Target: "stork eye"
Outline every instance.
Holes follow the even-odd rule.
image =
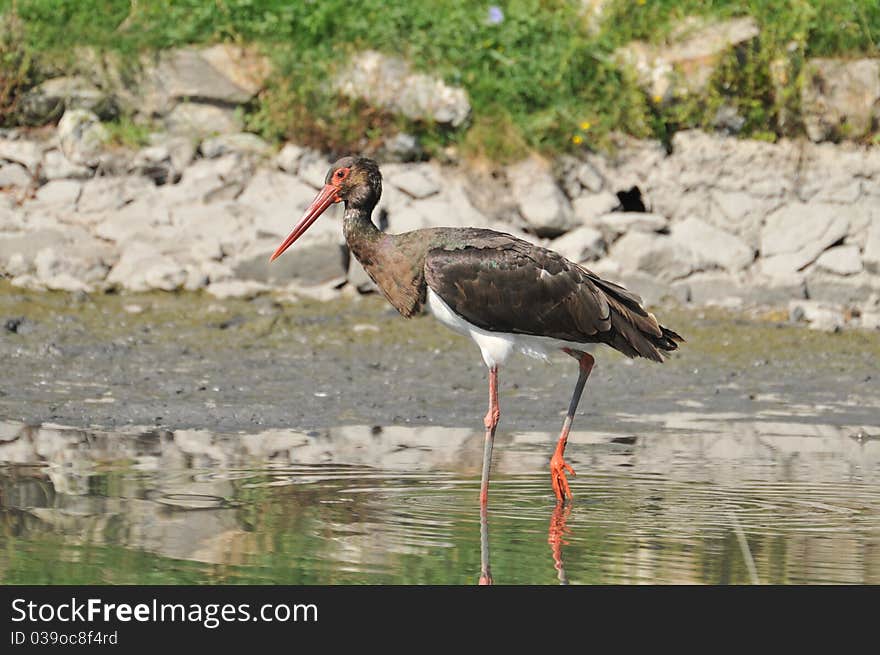
[[[347,175],[348,171],[347,169],[340,169],[335,172],[335,177],[340,180],[344,179]]]

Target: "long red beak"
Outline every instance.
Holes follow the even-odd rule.
[[[272,255],[270,258],[270,262],[275,260],[299,238],[304,234],[307,230],[317,219],[331,204],[342,201],[338,194],[338,189],[331,184],[327,184],[323,188],[312,202],[308,208],[300,221]]]

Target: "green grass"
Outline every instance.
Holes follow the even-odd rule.
[[[798,127],[797,119],[779,127],[780,111],[797,116],[797,88],[802,60],[812,56],[876,56],[880,50],[880,3],[857,0],[617,0],[608,7],[599,31],[589,30],[577,0],[513,0],[501,4],[505,19],[498,25],[487,24],[488,2],[402,0],[392,3],[381,0],[300,2],[276,0],[1,0],[0,11],[15,13],[23,24],[25,51],[57,68],[72,64],[76,47],[85,45],[118,52],[131,59],[140,51],[216,41],[255,42],[271,56],[277,69],[269,86],[248,111],[248,127],[274,140],[290,139],[329,150],[367,149],[391,129],[416,132],[432,151],[456,143],[469,155],[510,161],[531,149],[553,153],[580,148],[602,148],[610,131],[619,130],[641,137],[669,138],[679,128],[708,125],[720,105],[734,105],[746,120],[745,134],[769,139]],[[609,59],[615,48],[635,38],[661,43],[677,20],[689,15],[723,18],[746,14],[755,17],[763,32],[757,46],[730,58],[718,70],[707,97],[656,108],[628,73],[620,71]],[[455,131],[424,123],[411,123],[338,96],[325,83],[333,73],[365,47],[406,56],[417,69],[435,72],[468,90],[474,110],[471,122]],[[786,62],[788,78],[782,93],[773,93],[770,65],[777,58]]]

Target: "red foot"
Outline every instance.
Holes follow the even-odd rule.
[[[572,499],[572,493],[566,476],[566,472],[576,475],[571,466],[565,462],[563,458],[560,454],[556,453],[551,460],[550,465],[552,485],[558,502],[564,502],[565,499]]]
[[[493,585],[493,580],[490,573],[482,573],[479,580],[479,586],[488,585]]]

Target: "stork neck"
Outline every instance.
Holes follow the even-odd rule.
[[[346,206],[343,218],[343,231],[346,241],[351,245],[358,242],[368,242],[377,240],[382,233],[371,220],[371,211],[361,207],[352,207]]]

